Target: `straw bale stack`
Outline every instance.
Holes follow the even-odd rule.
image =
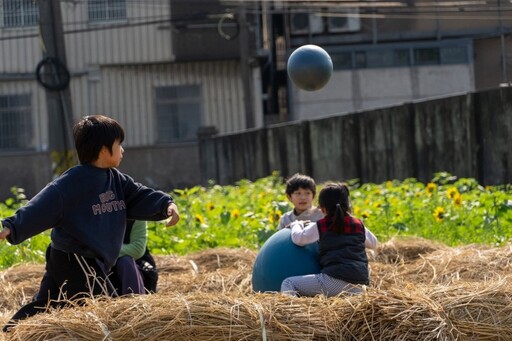
[[[423,255],[431,253],[438,250],[445,250],[449,248],[439,243],[421,238],[408,236],[395,236],[389,241],[378,246],[375,258],[378,262],[394,264],[407,263],[414,261]]]
[[[300,298],[289,297],[276,293],[254,294],[251,289],[251,272],[256,252],[244,249],[213,249],[181,257],[173,256],[158,256],[157,261],[160,272],[159,290],[157,294],[117,298],[96,298],[88,300],[86,305],[52,311],[23,321],[9,333],[0,335],[0,340],[208,340],[510,340],[512,333],[512,245],[496,248],[473,245],[457,248],[450,248],[415,239],[396,239],[379,246],[370,263],[372,283],[362,295],[351,296]],[[31,297],[25,293],[36,291],[43,269],[42,265],[28,265],[26,278],[22,274],[23,265],[0,273],[0,298],[1,306],[0,323],[5,323],[21,304]],[[390,262],[389,250],[393,250],[394,260]]]

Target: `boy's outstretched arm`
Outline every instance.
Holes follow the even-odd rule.
[[[3,227],[1,231],[0,232],[0,240],[4,240],[5,239],[9,236],[11,231],[10,230],[8,227]],[[0,227],[2,227],[2,224],[0,220]]]
[[[177,224],[180,218],[179,215],[178,209],[175,203],[170,203],[167,210],[167,214],[169,218],[169,219],[166,224],[166,226],[172,226]]]

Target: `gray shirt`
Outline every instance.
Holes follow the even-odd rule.
[[[285,228],[293,222],[298,220],[315,222],[323,218],[324,216],[319,207],[312,207],[298,215],[295,214],[293,210],[285,213],[281,218],[278,226],[278,230]]]

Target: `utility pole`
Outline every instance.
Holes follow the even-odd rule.
[[[240,33],[239,38],[241,71],[244,100],[244,104],[246,123],[246,128],[253,128],[255,125],[253,99],[252,68],[250,64],[249,55],[249,40],[246,5],[244,1],[239,2],[239,19]]]
[[[45,88],[48,114],[49,146],[52,156],[54,175],[58,175],[76,163],[72,138],[72,116],[71,93],[68,85],[70,77],[67,67],[64,35],[62,25],[62,14],[59,0],[39,0],[40,31],[42,42],[43,61],[38,65],[37,72],[38,79]]]

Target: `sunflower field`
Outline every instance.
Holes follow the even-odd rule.
[[[512,184],[482,187],[475,179],[457,177],[448,173],[437,173],[430,182],[424,183],[411,179],[389,181],[379,184],[361,183],[356,179],[346,181],[350,185],[353,214],[364,220],[366,225],[382,243],[398,235],[411,235],[438,241],[450,246],[464,245],[473,243],[497,246],[505,244],[512,239]],[[219,247],[258,249],[276,230],[281,215],[293,208],[285,197],[284,180],[277,172],[270,176],[256,181],[242,180],[234,185],[222,186],[213,183],[203,186],[176,190],[171,193],[179,207],[181,219],[177,226],[166,228],[164,222],[149,222],[148,246],[154,254],[182,254]],[[44,251],[49,242],[49,231],[13,247],[4,242],[0,244],[0,269],[18,263],[44,261]],[[22,188],[13,188],[13,197],[0,204],[0,217],[4,218],[13,214],[16,209],[26,203]],[[324,184],[319,182],[317,189],[317,194]]]

